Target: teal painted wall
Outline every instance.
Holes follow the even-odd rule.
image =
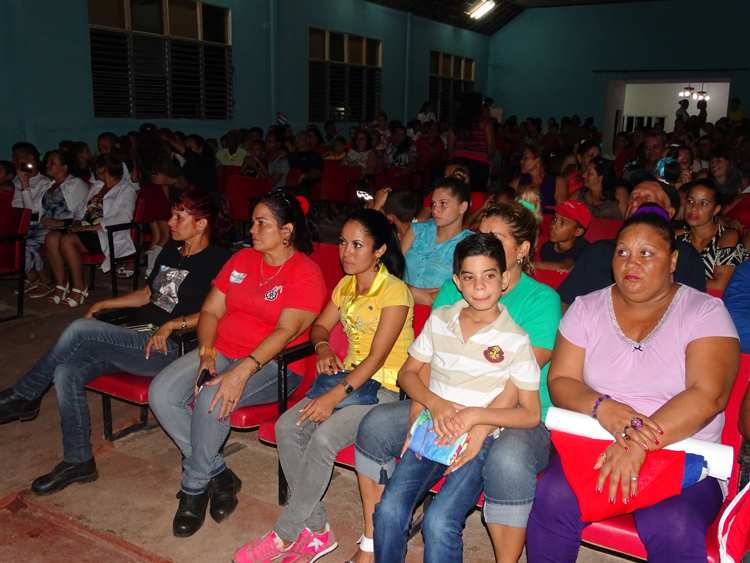
[[[429,21],[361,0],[210,0],[232,9],[235,109],[230,121],[154,120],[162,126],[213,136],[233,127],[265,126],[273,120],[273,109],[285,112],[296,127],[307,124],[308,28],[315,27],[381,38],[384,46],[383,107],[393,118],[404,119],[404,97],[406,91],[408,115],[413,115],[428,93],[429,54],[431,50],[440,50],[475,58],[477,71],[477,89],[485,88],[490,37]],[[0,154],[7,154],[12,143],[22,139],[32,141],[44,150],[53,147],[63,138],[81,139],[93,144],[98,133],[107,129],[121,134],[136,127],[142,120],[94,118],[93,114],[86,0],[0,0],[0,65],[7,80],[0,89]],[[406,46],[406,30],[411,19],[411,44]],[[274,62],[274,101],[271,92],[271,66]]]
[[[664,1],[557,8],[540,8],[527,10],[492,37],[490,43],[488,92],[505,110],[505,115],[556,117],[573,113],[594,116],[598,124],[602,123],[608,81],[612,79],[697,78],[724,78],[732,81],[732,93],[750,104],[750,72],[694,72],[703,69],[750,67],[746,42],[746,27],[750,17],[750,3],[746,0],[721,0],[711,3],[700,0],[662,0]],[[632,70],[659,70],[672,69],[672,73],[647,73],[637,76],[628,73],[594,74],[594,70],[606,69]]]

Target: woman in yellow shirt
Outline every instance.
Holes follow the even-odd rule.
[[[327,521],[322,498],[330,480],[335,457],[340,449],[354,442],[360,421],[377,403],[398,400],[397,374],[407,357],[407,350],[413,339],[413,297],[402,279],[405,263],[395,231],[383,214],[366,208],[352,214],[342,228],[339,245],[339,253],[345,275],[333,291],[331,299],[311,329],[311,338],[318,356],[318,376],[308,396],[281,417],[276,424],[279,457],[291,491],[289,499],[273,529],[260,538],[240,548],[234,556],[237,563],[274,559],[285,554],[307,561],[316,559],[336,548],[337,543]],[[339,321],[342,325],[348,341],[348,354],[342,363],[328,344],[329,333]]]

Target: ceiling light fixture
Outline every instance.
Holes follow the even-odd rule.
[[[695,88],[694,88],[690,85],[688,85],[682,90],[678,93],[678,97],[683,98],[688,98],[692,97],[695,92]]]
[[[473,19],[477,20],[485,16],[489,12],[496,7],[496,2],[492,0],[479,0],[470,7],[467,13]]]

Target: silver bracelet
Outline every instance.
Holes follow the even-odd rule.
[[[314,351],[316,354],[318,350],[318,346],[322,345],[323,344],[329,345],[328,341],[324,340],[319,342],[314,345]]]

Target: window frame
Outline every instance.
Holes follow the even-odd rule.
[[[90,41],[92,30],[121,34],[126,38],[128,49],[128,61],[129,109],[127,115],[116,115],[96,114],[96,98],[94,94],[94,74],[92,70],[92,96],[94,103],[94,118],[115,119],[137,119],[142,118],[165,119],[191,119],[204,121],[227,120],[232,118],[234,107],[234,74],[233,63],[232,8],[200,0],[195,0],[198,38],[171,34],[170,0],[161,0],[162,24],[162,34],[132,29],[132,0],[118,0],[123,4],[124,14],[124,27],[115,27],[91,22],[87,11],[88,36]],[[159,39],[164,41],[165,47],[166,112],[162,115],[145,115],[137,111],[138,102],[135,93],[135,77],[133,55],[133,43],[139,37]],[[200,104],[195,116],[174,115],[184,113],[174,107],[172,90],[173,76],[172,51],[174,42],[185,44],[189,43],[198,47],[199,59],[197,64],[200,69],[198,80],[200,92]],[[206,52],[205,47],[224,48],[226,57],[227,94],[227,104],[226,111],[221,117],[209,116],[211,112],[206,102],[205,90],[206,86]],[[205,4],[225,10],[225,42],[210,41],[203,39],[204,34],[203,9]],[[94,63],[92,47],[90,43],[89,63]],[[87,5],[91,2],[97,0],[88,0]]]
[[[473,91],[476,83],[476,61],[471,57],[431,49],[429,54],[428,67],[428,87],[427,98],[433,106],[436,116],[441,122],[452,119],[452,110],[455,106],[456,83],[460,84],[459,92]],[[433,100],[432,91],[432,84],[434,80],[437,85],[437,96]],[[433,58],[436,54],[438,59],[437,71],[433,72]],[[442,110],[444,105],[450,108],[447,115]],[[447,103],[442,105],[443,97],[447,95]],[[459,64],[458,75],[456,75],[456,63]],[[467,70],[470,70],[470,77],[466,78]],[[449,68],[444,67],[445,63],[449,63]],[[471,69],[466,69],[469,64]],[[448,92],[443,92],[446,87]]]
[[[371,113],[373,118],[380,110],[382,99],[383,43],[381,38],[343,31],[322,28],[315,26],[309,26],[307,30],[308,93],[308,120],[313,122],[329,120],[340,121],[365,121]],[[310,88],[311,78],[310,70],[313,65],[324,65],[325,79],[325,98],[323,102],[325,115],[313,115],[311,108],[313,101],[311,97],[312,93]],[[331,100],[331,66],[336,67],[343,67],[345,78],[343,97],[344,101],[344,112],[337,113],[332,111]],[[361,84],[361,113],[355,116],[351,115],[352,102],[351,81],[349,74],[352,68],[360,69],[362,75]],[[331,59],[331,34],[343,35],[344,44],[344,61]],[[324,33],[324,49],[323,58],[311,56],[311,38],[313,33]],[[358,61],[351,61],[350,44],[350,36],[361,39],[362,58]],[[367,96],[371,81],[375,83],[374,108],[370,110],[370,103]],[[376,42],[376,64],[369,64],[369,55],[370,46],[372,41]]]

